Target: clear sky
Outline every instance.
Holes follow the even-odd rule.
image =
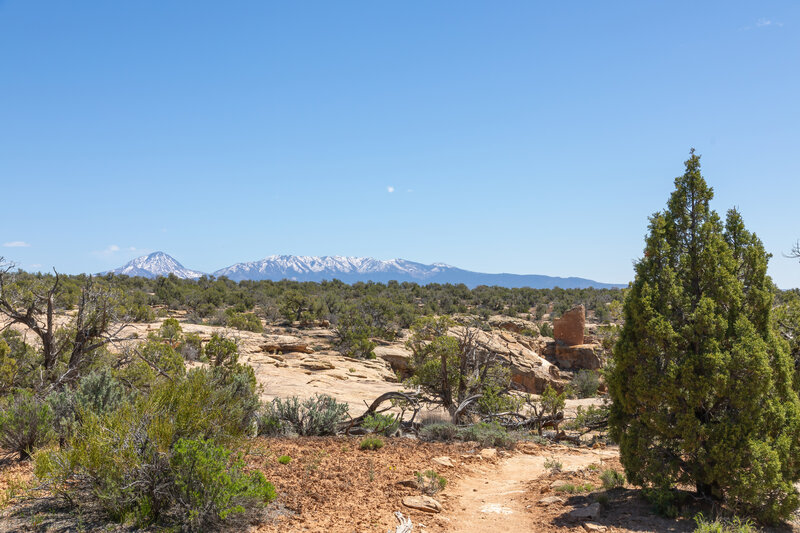
[[[648,216],[663,207],[692,145],[702,154],[704,175],[717,194],[713,206],[721,213],[735,205],[773,255],[769,271],[781,288],[800,287],[800,264],[782,256],[800,236],[800,2],[543,2],[521,1],[353,2],[0,0],[0,253],[28,270],[97,271],[115,267],[144,252],[164,250],[190,268],[208,271],[274,254],[351,255],[446,263],[475,271],[580,276],[607,282],[629,282],[633,261],[641,255]]]

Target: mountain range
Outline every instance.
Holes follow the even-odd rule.
[[[463,283],[471,288],[481,285],[495,285],[510,288],[526,287],[535,288],[609,288],[624,287],[625,285],[605,283],[578,277],[557,277],[541,275],[495,274],[472,272],[441,263],[427,265],[402,259],[382,260],[360,257],[272,255],[261,260],[234,264],[210,274],[216,277],[224,276],[234,281],[249,280],[273,280],[318,281],[338,279],[346,283],[365,282],[387,282],[393,280],[400,282],[455,284]],[[184,279],[195,279],[207,274],[186,268],[165,252],[155,252],[135,259],[123,266],[106,273],[154,278],[171,274]]]

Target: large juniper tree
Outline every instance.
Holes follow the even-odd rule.
[[[615,364],[609,374],[609,388],[613,403],[610,420],[612,435],[620,444],[621,459],[630,481],[641,486],[667,489],[678,484],[696,486],[698,493],[724,502],[734,509],[771,522],[786,516],[798,506],[798,495],[792,483],[800,478],[800,403],[792,385],[792,366],[784,344],[774,333],[769,319],[774,287],[766,274],[768,257],[759,238],[746,230],[738,211],[729,210],[725,223],[708,207],[714,193],[700,174],[700,158],[692,150],[683,175],[675,179],[675,188],[665,210],[651,216],[644,256],[635,266],[636,276],[624,306],[625,324],[614,352]]]

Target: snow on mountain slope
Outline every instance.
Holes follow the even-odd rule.
[[[205,275],[201,272],[187,269],[172,257],[165,253],[159,251],[133,259],[125,265],[109,272],[114,274],[152,278],[174,274],[176,277],[184,279],[194,279]]]

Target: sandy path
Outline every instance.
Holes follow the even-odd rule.
[[[616,456],[616,452],[609,450],[580,450],[557,449],[548,451],[545,455],[517,454],[494,465],[488,466],[475,473],[460,480],[458,485],[450,495],[453,512],[449,514],[452,533],[473,533],[479,531],[490,533],[530,533],[532,526],[522,498],[525,492],[525,483],[548,473],[543,463],[552,457],[562,463],[564,472],[578,470],[603,459]]]

